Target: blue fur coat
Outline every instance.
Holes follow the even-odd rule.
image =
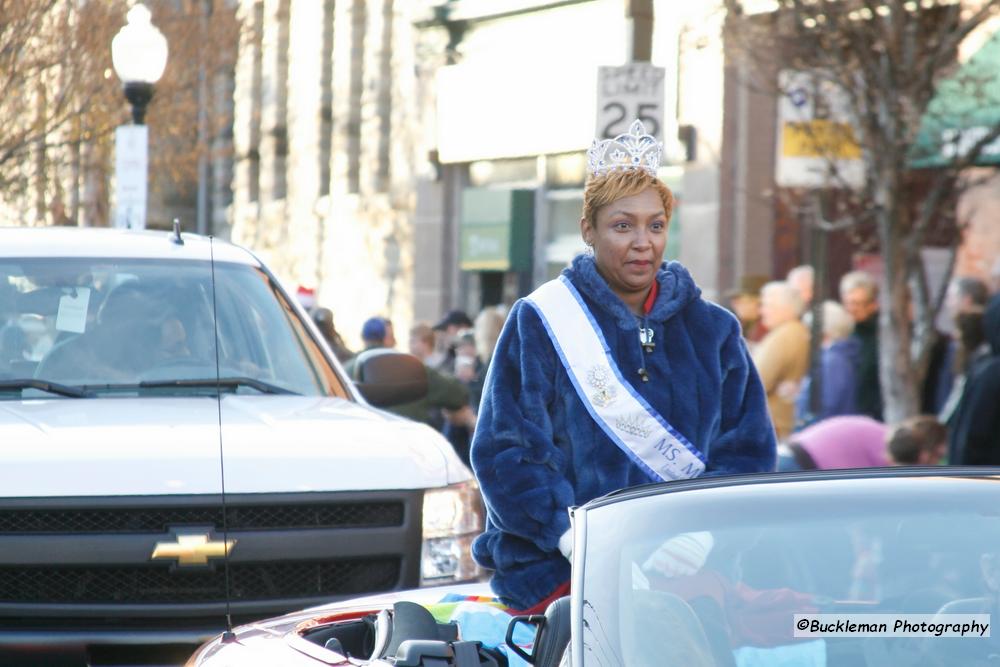
[[[492,589],[506,604],[522,610],[539,603],[570,577],[570,565],[557,548],[559,537],[570,528],[567,509],[618,489],[653,482],[598,427],[577,394],[535,309],[522,300],[514,304],[497,344],[487,378],[470,457],[488,510],[486,530],[473,544],[473,554],[478,563],[493,570]],[[580,256],[563,272],[578,290],[599,325],[622,374],[658,413],[707,457],[705,476],[774,470],[776,444],[763,389],[745,346],[738,321],[728,311],[703,299],[688,271],[677,262],[665,263],[658,272],[659,292],[644,326],[654,329],[655,349],[647,354],[640,345],[637,319],[600,276],[592,257]],[[645,367],[650,380],[643,383],[637,369]]]

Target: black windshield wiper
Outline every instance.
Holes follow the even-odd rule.
[[[28,378],[22,379],[0,380],[0,391],[11,390],[36,389],[50,393],[73,398],[82,398],[91,397],[92,394],[78,387],[63,384],[40,379]]]
[[[224,377],[217,379],[204,378],[200,379],[188,379],[145,381],[138,383],[139,388],[165,388],[176,387],[209,388],[218,386],[236,391],[240,387],[249,387],[266,394],[278,394],[297,395],[297,393],[275,385],[249,377]]]

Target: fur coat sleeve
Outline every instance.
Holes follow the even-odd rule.
[[[473,555],[480,564],[494,571],[492,583],[495,592],[509,605],[523,609],[530,607],[570,577],[569,564],[558,551],[558,539],[569,527],[567,509],[576,503],[567,468],[567,460],[558,447],[549,410],[555,400],[553,379],[559,362],[554,353],[537,349],[525,354],[524,341],[547,341],[547,335],[537,313],[520,301],[512,310],[497,345],[487,378],[471,450],[471,461],[487,507],[486,531],[473,543]]]
[[[481,406],[472,453],[473,465],[496,527],[510,534],[530,541],[543,551],[555,551],[559,537],[570,527],[565,510],[574,503],[573,489],[567,477],[567,460],[555,443],[550,408],[555,401],[554,391],[558,360],[550,346],[534,345],[529,353],[524,350],[524,341],[548,342],[548,336],[537,314],[522,301],[511,311],[510,322],[499,340],[487,380],[488,391]]]
[[[719,430],[707,447],[708,462],[703,476],[774,471],[776,463],[776,448],[774,431],[767,409],[766,395],[737,322],[733,317],[733,325],[723,345],[721,352],[722,359],[728,360],[725,369],[719,406],[720,412]]]

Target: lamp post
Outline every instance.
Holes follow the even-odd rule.
[[[147,106],[154,94],[154,86],[164,71],[168,52],[166,39],[151,22],[151,13],[143,4],[136,4],[127,14],[127,23],[114,37],[111,44],[113,67],[123,85],[124,95],[131,105],[133,124],[120,126],[116,130],[115,148],[116,152],[116,202],[113,225],[122,228],[141,229],[145,227],[146,215],[148,156],[148,128],[144,123]]]

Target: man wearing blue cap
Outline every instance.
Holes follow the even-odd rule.
[[[438,430],[442,430],[444,423],[442,412],[455,413],[468,405],[468,391],[463,384],[456,379],[443,374],[427,366],[428,380],[428,392],[423,398],[407,403],[388,407],[387,410],[395,414],[428,424]],[[390,320],[380,317],[372,317],[365,321],[362,327],[362,337],[365,350],[377,348],[393,348],[396,344]],[[356,379],[354,359],[345,364],[345,369],[352,378]]]
[[[396,344],[391,321],[382,317],[372,317],[365,321],[362,327],[362,338],[365,349],[379,348],[383,347],[390,348],[394,348]]]

